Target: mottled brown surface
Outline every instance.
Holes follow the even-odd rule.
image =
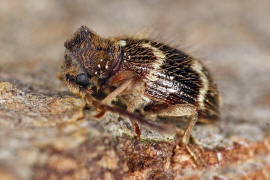
[[[0,6],[0,144],[0,179],[59,179],[135,179],[270,179],[270,172],[270,85],[269,81],[270,73],[270,23],[270,4],[268,0],[256,1],[217,1],[213,0],[201,1],[163,1],[159,0],[135,1],[107,1],[103,0],[85,1],[60,1],[44,0],[36,1],[2,0]],[[88,110],[83,110],[84,102],[70,94],[57,77],[63,59],[64,41],[83,23],[103,36],[110,36],[136,33],[144,28],[155,31],[150,36],[157,40],[171,42],[203,61],[211,71],[219,86],[223,97],[222,118],[216,125],[197,125],[193,133],[194,142],[193,146],[208,166],[204,168],[198,168],[184,149],[173,140],[173,135],[162,135],[143,129],[142,136],[144,140],[140,142],[130,137],[133,133],[127,119],[119,121],[117,114],[109,114],[103,122],[92,119]]]

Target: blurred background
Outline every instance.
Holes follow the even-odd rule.
[[[60,83],[57,77],[63,59],[64,43],[80,25],[85,25],[104,37],[126,35],[139,32],[145,28],[154,32],[152,38],[176,44],[195,57],[199,58],[210,69],[220,88],[223,98],[223,122],[236,121],[260,124],[262,128],[269,128],[270,106],[270,0],[255,1],[229,0],[225,1],[207,0],[203,1],[195,0],[184,1],[180,0],[140,0],[136,1],[128,0],[116,0],[112,1],[98,0],[80,0],[76,1],[70,0],[23,0],[1,0],[0,5],[0,81],[7,81],[18,84],[26,93],[29,89],[46,94],[57,92],[66,91],[65,87]]]

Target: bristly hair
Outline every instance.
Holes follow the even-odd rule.
[[[205,119],[214,120],[219,119],[219,93],[217,87],[212,78],[209,72],[206,68],[200,61],[177,49],[171,47],[167,45],[146,39],[134,39],[128,38],[119,40],[122,44],[122,49],[124,52],[123,63],[122,68],[136,72],[140,77],[145,76],[146,86],[145,94],[151,97],[160,103],[161,101],[165,104],[191,104],[198,107],[199,118],[205,121]]]

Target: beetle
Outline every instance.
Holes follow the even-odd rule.
[[[87,96],[92,98],[86,102],[90,105],[98,105],[97,101],[100,101],[99,105],[104,109],[117,105],[112,105],[113,102],[119,102],[124,106],[120,108],[116,107],[117,111],[121,113],[121,109],[127,110],[127,116],[135,113],[142,117],[153,119],[160,118],[185,117],[189,117],[189,121],[182,137],[182,143],[187,147],[192,130],[197,121],[202,122],[213,122],[219,118],[220,95],[216,84],[207,68],[197,59],[182,51],[165,44],[147,39],[139,39],[127,37],[123,38],[102,38],[86,26],[82,26],[74,33],[73,37],[65,42],[65,60],[62,69],[65,83],[73,93],[83,98]]]

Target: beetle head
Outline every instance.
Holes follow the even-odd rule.
[[[120,47],[116,42],[104,39],[97,35],[86,27],[87,26],[82,26],[75,32],[72,38],[66,41],[64,45],[66,49],[65,54],[65,59],[64,64],[62,67],[62,78],[66,84],[73,93],[81,95],[86,91],[90,91],[94,87],[99,89],[101,84],[102,84],[117,71],[121,62],[121,51]]]

